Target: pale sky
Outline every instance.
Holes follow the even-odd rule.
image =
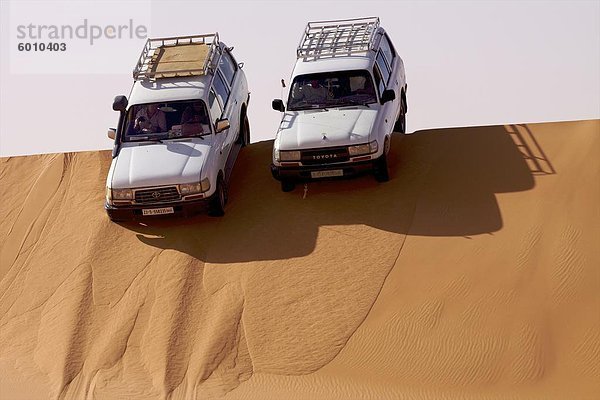
[[[115,127],[118,115],[111,108],[113,96],[129,93],[132,83],[131,72],[145,40],[136,39],[98,39],[92,47],[83,39],[68,41],[66,52],[18,52],[18,43],[37,41],[17,38],[19,24],[53,25],[87,23],[104,26],[132,21],[147,26],[150,37],[157,37],[219,32],[222,41],[235,48],[233,52],[238,61],[243,62],[251,93],[249,112],[252,142],[274,138],[281,114],[271,109],[271,99],[281,97],[280,78],[288,80],[294,64],[296,47],[307,21],[378,15],[406,66],[409,110],[407,117],[407,132],[431,128],[600,118],[600,1],[536,1],[528,2],[506,1],[455,2],[367,1],[121,1],[87,2],[69,1],[37,3],[1,0],[0,79],[0,156],[112,148],[112,143],[106,136],[107,127]],[[56,43],[66,40],[44,39]]]

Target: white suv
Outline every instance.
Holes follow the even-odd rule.
[[[148,39],[133,73],[134,83],[128,100],[125,96],[116,96],[112,108],[120,113],[118,127],[108,131],[109,138],[114,139],[113,160],[107,177],[105,209],[112,220],[142,219],[157,215],[174,214],[191,214],[208,208],[211,215],[222,216],[227,198],[227,185],[239,149],[249,142],[249,126],[247,116],[249,97],[247,81],[241,65],[237,63],[231,53],[232,48],[225,47],[216,34],[156,39]]]
[[[385,181],[389,179],[386,157],[390,148],[391,135],[394,130],[405,133],[405,115],[407,111],[406,92],[407,88],[403,62],[376,17],[358,19],[314,22],[308,23],[297,50],[297,60],[292,74],[287,105],[280,99],[273,100],[273,108],[284,113],[274,142],[271,170],[274,178],[280,180],[283,191],[292,191],[296,182],[309,179],[348,176],[364,170],[373,170],[377,181]]]

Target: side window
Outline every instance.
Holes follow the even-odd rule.
[[[224,108],[227,102],[229,95],[229,89],[220,73],[217,71],[215,74],[213,82],[213,86],[216,93],[217,97],[221,103],[222,107]]]
[[[385,84],[382,79],[381,73],[379,68],[376,64],[373,71],[374,73],[375,83],[378,88],[379,92],[380,97],[385,89]]]
[[[385,60],[381,51],[379,51],[376,58],[376,63],[380,70],[382,79],[385,84],[387,84],[390,74],[390,70]]]
[[[386,33],[385,35],[382,36],[380,44],[380,49],[383,53],[386,60],[387,61],[390,68],[391,69],[393,65],[395,56],[395,52],[393,47],[390,42],[388,37]]]
[[[220,59],[219,64],[219,69],[222,73],[231,88],[233,84],[233,80],[236,70],[236,65],[228,51],[224,51]]]
[[[217,102],[217,97],[213,89],[212,91],[212,88],[209,94],[209,100],[210,116],[213,123],[214,124],[217,120],[221,118],[222,113],[222,109],[218,101]]]

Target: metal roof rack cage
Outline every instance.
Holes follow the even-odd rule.
[[[219,48],[219,40],[218,33],[210,34],[164,38],[148,39],[133,71],[134,80],[147,79],[155,79],[186,76],[205,75],[214,67],[213,62]]]
[[[365,18],[361,18],[342,20],[321,21],[308,23],[297,49],[297,58],[312,58],[344,56],[367,51],[373,48],[375,41],[375,35],[380,25],[380,21],[378,17],[369,17]]]

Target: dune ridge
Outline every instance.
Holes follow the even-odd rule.
[[[248,399],[432,399],[593,399],[600,393],[600,296],[600,120],[575,122],[441,129],[394,137],[390,162],[392,181],[378,185],[370,175],[351,180],[314,182],[291,193],[282,193],[267,170],[272,142],[255,143],[242,151],[233,173],[226,218],[216,220],[203,215],[188,219],[119,224],[109,222],[103,211],[104,181],[111,160],[109,151],[0,158],[2,197],[0,233],[0,398],[29,399],[202,399],[207,398]]]

